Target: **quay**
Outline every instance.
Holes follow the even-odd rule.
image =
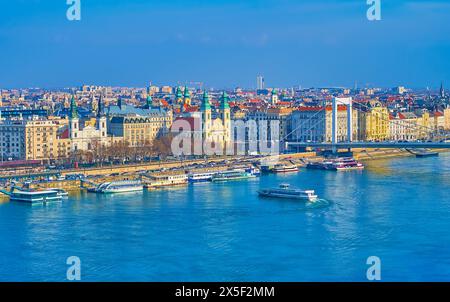
[[[232,167],[259,162],[259,169],[262,162],[276,162],[286,164],[290,164],[302,167],[309,162],[322,161],[324,157],[313,151],[307,152],[260,157],[220,157],[196,160],[174,161],[164,161],[141,164],[135,164],[88,168],[70,169],[58,171],[32,173],[12,175],[4,175],[0,174],[0,180],[7,184],[0,189],[0,202],[7,202],[8,196],[1,191],[7,192],[12,182],[22,182],[27,181],[30,188],[35,189],[52,189],[56,188],[63,189],[73,194],[82,190],[87,190],[100,184],[105,182],[129,180],[141,180],[147,188],[151,189],[169,186],[178,186],[185,182],[175,180],[172,184],[168,179],[174,179],[173,175],[187,175],[187,172],[218,172]],[[388,158],[414,156],[414,152],[411,152],[405,149],[371,149],[360,148],[352,150],[352,155],[356,160],[365,161]],[[72,175],[83,175],[84,179],[59,179]],[[207,165],[209,167],[197,168],[198,165]],[[444,152],[449,150],[445,149],[435,151],[439,152]],[[54,180],[48,180],[48,177],[54,177]]]

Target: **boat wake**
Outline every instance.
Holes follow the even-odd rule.
[[[325,199],[318,199],[313,202],[306,202],[305,204],[305,208],[308,209],[314,209],[327,207],[331,205],[332,203],[332,202]]]

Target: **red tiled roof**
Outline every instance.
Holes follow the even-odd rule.
[[[299,111],[319,111],[324,109],[324,107],[322,106],[303,106],[298,108]],[[343,111],[347,110],[347,106],[345,105],[338,105],[338,111]],[[332,111],[332,106],[327,106],[326,109],[326,111]]]
[[[66,129],[62,132],[60,137],[61,139],[65,139],[69,138],[69,130],[68,128]]]

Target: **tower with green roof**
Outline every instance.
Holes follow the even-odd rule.
[[[211,125],[212,114],[211,109],[210,99],[208,94],[206,90],[205,90],[202,97],[202,102],[200,108],[202,115],[202,123],[203,135],[204,139],[208,139],[210,137]]]
[[[71,99],[70,106],[69,118],[72,119],[77,119],[78,117],[77,105],[73,94]]]
[[[102,111],[103,103],[103,97],[101,94],[98,101],[97,116],[96,120],[97,128],[102,139],[107,137],[107,129],[106,122],[107,120],[105,116],[104,117]]]
[[[271,103],[274,104],[278,103],[278,94],[276,90],[277,89],[273,89],[271,93]]]
[[[69,121],[69,135],[71,139],[75,139],[78,138],[79,124],[79,118],[77,109],[77,105],[73,94],[71,100],[70,104]]]
[[[230,99],[227,93],[224,91],[222,94],[220,101],[220,114],[222,121],[223,125],[224,137],[224,144],[228,144],[231,139],[231,125],[230,108],[229,103]]]
[[[182,103],[183,99],[183,94],[181,89],[178,85],[176,90],[175,97],[175,102],[178,103]]]
[[[145,108],[148,109],[150,109],[152,106],[153,102],[152,98],[150,94],[148,94],[146,100],[146,104]]]
[[[184,90],[183,101],[184,99],[184,104],[190,106],[191,104],[191,95],[189,90],[187,86],[185,86]]]

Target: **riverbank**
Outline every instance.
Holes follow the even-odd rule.
[[[324,159],[315,152],[303,152],[292,154],[283,154],[275,156],[261,157],[221,157],[199,160],[162,162],[153,163],[126,165],[85,169],[74,169],[61,171],[61,176],[65,176],[73,174],[82,174],[89,179],[84,182],[80,180],[65,180],[43,181],[33,182],[29,187],[33,189],[44,189],[59,188],[70,192],[77,192],[103,182],[138,179],[142,174],[167,173],[185,173],[186,170],[198,172],[207,171],[218,171],[244,164],[250,165],[256,161],[265,162],[281,162],[295,164],[300,167],[309,161],[319,161]],[[353,154],[354,158],[361,161],[368,161],[382,159],[401,157],[413,157],[415,154],[403,149],[353,149]],[[8,200],[8,196],[0,193],[0,202],[4,202]],[[439,152],[447,152],[450,150],[444,149],[435,151]],[[208,167],[198,168],[198,165],[203,165]]]

